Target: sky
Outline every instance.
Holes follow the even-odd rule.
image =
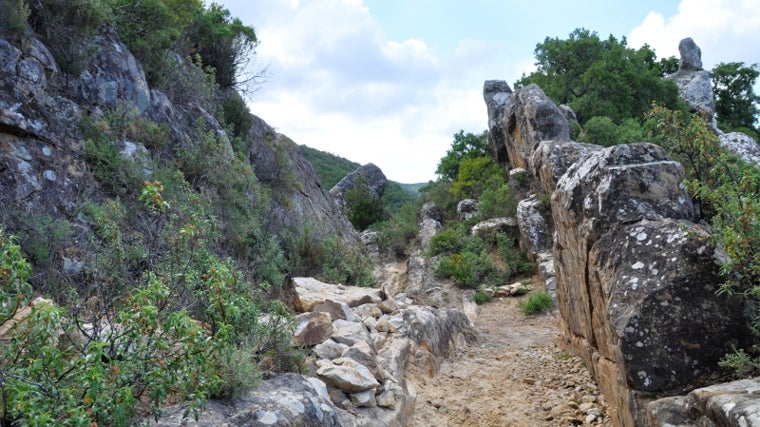
[[[597,32],[600,37],[626,37],[630,47],[638,48],[647,43],[659,57],[678,56],[678,42],[689,36],[700,46],[705,70],[721,62],[760,63],[760,0],[581,0],[571,1],[437,0],[215,0],[254,29],[260,42],[256,50],[255,66],[268,77],[248,99],[251,111],[294,141],[363,164],[371,162],[380,167],[389,179],[407,184],[435,180],[435,169],[459,130],[478,134],[487,129],[487,114],[481,91],[485,80],[505,80],[511,87],[525,73],[533,72],[535,47],[548,37],[564,39],[577,27]]]

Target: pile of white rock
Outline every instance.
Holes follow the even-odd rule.
[[[326,384],[328,393],[334,404],[378,425],[404,425],[413,412],[416,394],[406,383],[404,374],[406,363],[413,363],[432,373],[436,372],[444,358],[452,354],[463,339],[470,340],[476,337],[468,317],[462,311],[414,305],[403,293],[389,298],[382,290],[327,284],[312,278],[293,278],[294,296],[293,306],[299,313],[293,339],[294,344],[312,348],[311,366],[317,377]]]

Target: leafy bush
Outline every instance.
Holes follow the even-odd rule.
[[[377,224],[373,228],[378,231],[378,243],[381,248],[391,251],[398,256],[405,255],[410,244],[416,237],[419,231],[419,226],[417,221],[419,206],[416,202],[407,202],[400,207],[400,209],[394,211],[388,220]]]
[[[451,187],[451,193],[460,200],[467,198],[478,198],[485,189],[491,187],[497,187],[506,182],[505,173],[501,167],[490,157],[477,157],[475,158],[465,158],[460,162],[457,178],[453,183]]]
[[[747,377],[756,375],[760,370],[760,359],[747,354],[743,349],[734,349],[734,352],[724,356],[719,363],[719,366],[732,370],[738,377],[746,378]]]
[[[480,305],[490,301],[491,297],[491,295],[489,292],[480,290],[476,292],[473,297],[476,304]]]
[[[456,223],[450,223],[433,236],[430,243],[429,256],[435,256],[441,254],[449,253],[449,254],[458,252],[464,249],[471,238],[467,230],[463,225]]]
[[[27,3],[23,0],[5,0],[0,6],[0,37],[14,38],[21,38],[28,31],[29,27],[27,21],[31,12]]]
[[[488,219],[498,217],[514,217],[516,213],[516,203],[511,193],[509,185],[505,183],[495,188],[491,187],[484,189],[478,201],[478,211],[481,219]]]
[[[437,277],[451,277],[458,287],[474,289],[481,285],[486,278],[497,269],[495,264],[485,251],[478,253],[466,250],[462,252],[444,256],[440,259],[436,267],[435,273]]]
[[[607,147],[625,143],[639,142],[645,139],[644,131],[642,127],[636,119],[630,118],[623,120],[621,124],[617,125],[608,117],[604,116],[597,116],[589,119],[584,128],[584,134],[583,141]]]
[[[518,306],[523,313],[528,314],[538,314],[544,312],[553,306],[553,300],[550,294],[545,291],[538,291],[531,294],[525,299],[519,302]]]
[[[291,275],[315,276],[327,282],[359,286],[371,286],[374,282],[370,260],[359,248],[350,248],[336,235],[327,235],[318,231],[314,231],[308,223],[299,236],[292,236],[287,243],[289,256],[288,263]]]
[[[245,138],[247,135],[253,123],[251,114],[243,98],[235,90],[227,90],[221,99],[220,106],[224,118],[223,122],[231,126],[232,134],[238,138]]]
[[[367,229],[371,225],[378,222],[384,218],[383,204],[380,198],[373,197],[367,184],[359,179],[355,186],[347,191],[344,196],[346,213],[350,221],[359,232]]]
[[[504,266],[503,274],[507,279],[520,274],[532,273],[536,268],[525,252],[520,250],[513,238],[502,232],[498,232],[496,236],[497,253]]]

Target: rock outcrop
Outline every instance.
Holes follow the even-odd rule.
[[[27,212],[68,220],[81,234],[76,247],[69,247],[65,256],[74,263],[85,263],[89,229],[75,214],[85,199],[99,200],[105,197],[88,166],[81,121],[86,115],[100,121],[108,114],[121,114],[125,121],[151,121],[167,127],[170,140],[166,146],[186,147],[198,140],[199,129],[214,133],[222,143],[225,159],[231,159],[235,153],[224,128],[191,94],[184,94],[183,102],[173,101],[162,92],[149,88],[141,66],[111,28],[105,26],[86,45],[81,74],[63,76],[53,56],[42,42],[32,37],[20,44],[0,39],[0,200],[3,206],[14,207],[2,211],[4,228],[12,232],[21,227]],[[295,144],[278,134],[261,119],[252,116],[253,126],[239,149],[255,167],[256,178],[271,189],[271,206],[262,207],[262,222],[267,231],[286,240],[298,239],[307,224],[313,232],[340,236],[346,244],[359,247],[361,243],[357,233],[320,184],[311,166],[301,155]],[[148,159],[155,154],[146,148],[145,141],[132,140],[123,135],[110,142],[127,158],[137,164],[148,180],[151,175]],[[70,253],[79,253],[79,259],[72,259]],[[253,196],[250,201],[254,205],[258,203]],[[56,259],[64,254],[53,254]]]
[[[675,82],[679,89],[680,94],[691,110],[700,114],[706,119],[713,129],[719,132],[715,118],[715,106],[710,73],[702,68],[701,54],[701,50],[691,38],[684,38],[679,44],[679,49],[680,57],[679,68],[677,72],[667,77]]]
[[[542,215],[535,196],[522,200],[518,206],[518,222],[525,241],[540,264],[546,287],[555,286],[564,335],[592,372],[612,409],[611,414],[616,426],[646,425],[646,405],[656,395],[677,393],[680,389],[694,385],[715,368],[718,359],[734,345],[745,341],[748,333],[741,313],[727,299],[714,295],[720,281],[711,246],[706,243],[704,230],[698,226],[690,197],[680,185],[684,175],[681,165],[671,160],[661,148],[650,144],[627,144],[606,148],[570,141],[566,116],[535,86],[527,86],[512,93],[499,125],[491,128],[492,134],[504,133],[509,168],[526,168],[537,191],[551,195],[551,215]]]
[[[685,396],[670,397],[657,400],[648,405],[648,422],[650,427],[661,427],[676,426],[680,427],[721,426],[753,426],[760,425],[760,405],[758,405],[757,392],[760,388],[760,378],[754,378],[709,386],[692,391]]]
[[[331,235],[337,235],[347,244],[358,247],[362,244],[360,237],[343,212],[335,203],[333,197],[324,190],[312,166],[301,154],[297,145],[286,136],[278,133],[259,117],[252,116],[253,124],[244,141],[243,149],[254,166],[257,178],[272,188],[272,204],[269,216],[269,229],[277,235],[291,233],[295,239],[301,238],[305,228],[317,235],[311,237],[320,238]]]
[[[384,192],[387,179],[381,169],[372,163],[368,163],[358,168],[344,177],[329,191],[336,203],[340,206],[345,206],[345,196],[348,191],[355,188],[360,185],[366,185],[372,198],[377,199],[381,198]]]

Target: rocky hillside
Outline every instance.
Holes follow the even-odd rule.
[[[706,396],[710,390],[663,402],[649,403],[664,395],[676,395],[704,384],[724,355],[748,343],[750,335],[741,303],[716,293],[725,279],[720,276],[721,249],[711,245],[706,228],[699,221],[691,196],[683,187],[684,167],[670,158],[662,147],[647,143],[621,144],[606,148],[571,141],[567,112],[553,103],[537,85],[529,85],[513,92],[504,81],[487,81],[483,87],[496,159],[512,173],[528,173],[533,193],[519,202],[517,218],[524,246],[544,259],[552,259],[556,274],[556,293],[564,335],[579,356],[583,357],[610,405],[610,414],[615,426],[706,425],[740,425],[756,413],[746,405],[735,408],[730,399],[746,400],[741,391],[733,397],[722,391],[724,406],[718,411]],[[702,70],[699,50],[689,38],[681,42],[681,69],[673,76],[685,101],[711,123],[724,148],[752,162],[758,145],[748,138],[740,149],[714,125],[709,76]],[[551,195],[551,212],[532,210],[537,193]],[[737,384],[736,390],[746,390],[746,384]],[[722,389],[734,390],[729,384]]]

